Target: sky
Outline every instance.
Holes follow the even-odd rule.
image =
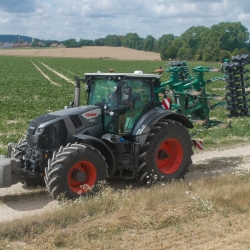
[[[145,38],[150,35],[157,39],[166,34],[180,35],[192,26],[196,26],[203,25],[207,27],[223,22],[240,22],[250,30],[250,7],[249,0],[0,0],[0,34],[25,35],[40,39],[47,39],[63,41],[74,37],[78,42],[80,38],[93,40],[106,37],[108,35],[125,35],[130,32],[137,33],[140,37]]]

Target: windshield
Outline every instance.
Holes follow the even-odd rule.
[[[117,108],[117,96],[116,92],[118,87],[118,83],[112,80],[104,79],[95,79],[92,83],[90,88],[89,105],[95,105],[99,103],[102,103],[108,106],[113,109]]]

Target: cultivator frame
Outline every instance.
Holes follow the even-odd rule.
[[[207,127],[214,126],[226,127],[230,126],[219,121],[214,121],[210,120],[209,115],[211,109],[219,106],[225,105],[227,103],[221,100],[224,98],[220,98],[218,103],[211,105],[210,100],[216,98],[206,93],[206,85],[213,81],[204,81],[204,74],[207,72],[212,72],[211,68],[207,68],[200,66],[192,69],[194,75],[190,75],[189,72],[186,61],[178,62],[180,61],[171,63],[171,67],[166,69],[165,72],[170,72],[170,77],[168,81],[161,83],[160,88],[155,88],[155,97],[160,101],[159,96],[163,98],[163,103],[170,103],[168,108],[177,113],[180,113],[188,117],[192,122],[200,124]],[[167,109],[166,104],[162,107]]]

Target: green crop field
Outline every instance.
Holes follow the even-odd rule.
[[[145,73],[149,73],[161,66],[165,68],[166,62],[152,61],[130,61],[91,59],[50,58],[35,58],[1,56],[0,59],[0,101],[1,107],[0,118],[0,154],[5,154],[8,142],[17,142],[25,133],[29,122],[34,118],[48,112],[63,109],[65,105],[69,105],[69,102],[73,100],[74,86],[74,76],[84,77],[84,73],[101,71],[108,72],[110,68],[114,68],[116,72],[132,72],[135,70],[141,70]],[[238,143],[245,143],[250,141],[250,120],[247,116],[240,118],[232,118],[232,128],[226,130],[216,127],[205,129],[197,125],[191,132],[196,139],[203,139],[205,147],[220,147],[223,145],[230,145]],[[213,94],[224,95],[226,82],[222,81],[217,81],[207,86],[207,92]],[[228,111],[223,107],[211,111],[210,117],[214,120],[218,120],[226,123],[230,122],[227,116]],[[212,67],[220,67],[219,63],[188,62],[188,66],[191,74],[191,69],[197,66]],[[222,75],[222,73],[211,72],[205,74],[205,80]],[[84,89],[82,86],[81,100],[81,104],[85,104],[85,96]],[[165,72],[162,77],[163,82],[168,79],[169,75]]]

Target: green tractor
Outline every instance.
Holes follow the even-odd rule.
[[[39,185],[44,182],[50,194],[56,199],[62,195],[71,199],[94,192],[96,185],[110,176],[117,175],[122,179],[130,179],[135,178],[145,184],[151,184],[157,180],[167,181],[184,177],[188,170],[193,152],[192,148],[193,144],[188,129],[194,126],[184,115],[173,112],[161,103],[159,98],[161,86],[160,75],[156,74],[145,74],[139,70],[132,73],[86,73],[84,79],[76,78],[76,84],[74,100],[70,105],[61,110],[49,113],[36,118],[30,122],[25,139],[21,140],[18,145],[9,144],[7,157],[0,156],[0,188],[11,186],[18,182],[22,182],[29,186]],[[86,82],[87,105],[80,106],[80,81]]]

